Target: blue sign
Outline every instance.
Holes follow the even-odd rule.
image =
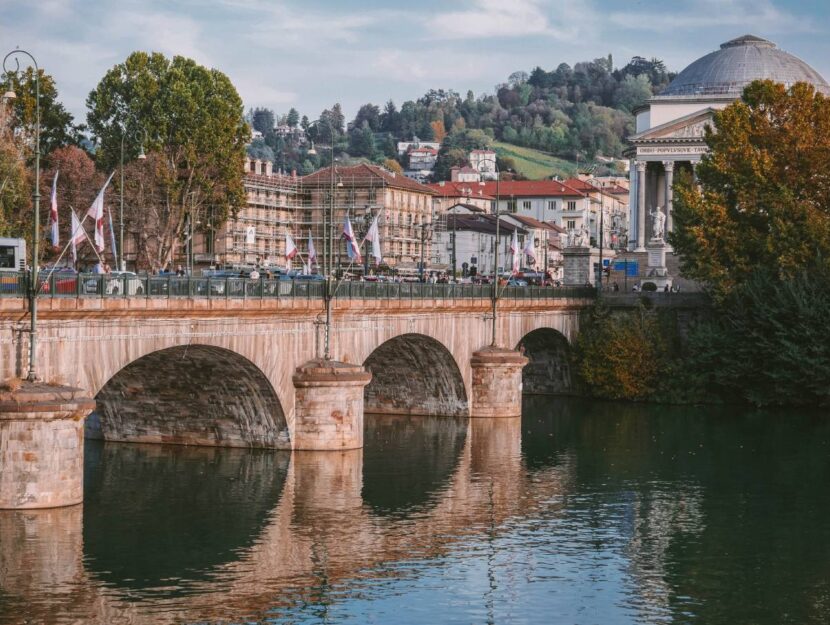
[[[637,277],[639,274],[639,263],[635,260],[614,260],[613,265],[613,271],[624,271],[627,276],[632,277]]]

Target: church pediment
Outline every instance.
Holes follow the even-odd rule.
[[[693,139],[703,140],[706,126],[713,126],[712,121],[715,110],[711,108],[707,108],[644,131],[630,137],[630,141],[634,143],[645,141],[680,139]]]

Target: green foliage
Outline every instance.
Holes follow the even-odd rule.
[[[66,145],[78,145],[83,137],[83,126],[74,124],[73,117],[58,100],[58,92],[53,78],[42,70],[38,71],[40,96],[40,138],[42,155],[47,155],[57,148]],[[0,83],[0,94],[10,90],[14,91],[16,96],[12,106],[13,112],[12,127],[33,142],[36,117],[36,89],[35,72],[31,66],[18,73],[6,75]]]
[[[371,159],[375,157],[376,151],[373,132],[368,121],[364,120],[362,127],[352,130],[349,134],[349,154],[353,156],[364,157]]]
[[[434,180],[449,180],[452,167],[462,165],[467,162],[469,152],[475,149],[486,149],[491,147],[492,141],[482,130],[461,129],[450,132],[442,144],[439,152],[433,172]]]
[[[718,306],[718,313],[714,319],[699,326],[691,333],[687,366],[701,375],[707,376],[710,388],[716,388],[724,397],[747,400],[757,405],[827,405],[830,401],[830,337],[826,330],[827,312],[830,308],[830,272],[824,263],[783,279],[772,272],[760,272],[736,288]]]
[[[162,156],[153,160],[153,172],[143,181],[140,196],[163,204],[166,217],[155,222],[163,231],[139,234],[165,238],[154,261],[166,266],[178,249],[174,241],[181,240],[187,214],[193,214],[198,221],[201,212],[209,211],[211,224],[216,227],[244,203],[242,175],[245,145],[251,133],[243,118],[242,102],[235,88],[226,75],[216,69],[208,69],[187,58],[176,56],[172,60],[159,53],[134,52],[123,62],[110,69],[87,98],[88,120],[91,129],[100,142],[96,157],[99,164],[106,172],[118,165],[123,138],[128,160],[135,157],[146,134],[149,143],[144,147]],[[138,202],[135,210],[148,210]],[[132,223],[140,225],[141,221],[136,218]]]
[[[666,347],[656,316],[641,309],[635,313],[614,314],[600,302],[586,315],[575,348],[575,358],[576,370],[586,391],[591,395],[611,399],[641,400],[650,397],[657,385],[657,376],[666,360]]]
[[[714,115],[714,131],[705,134],[709,152],[697,168],[699,187],[688,177],[679,176],[675,187],[674,230],[669,239],[680,254],[685,275],[706,283],[721,297],[761,269],[768,269],[784,276],[792,276],[818,256],[830,259],[830,179],[827,175],[827,165],[830,155],[830,99],[816,92],[811,85],[799,83],[789,88],[769,81],[758,81],[748,86],[740,100]]]
[[[273,131],[275,124],[275,117],[272,110],[265,108],[256,108],[253,112],[251,122],[252,127],[256,130],[265,135]]]

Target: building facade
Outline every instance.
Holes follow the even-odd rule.
[[[631,159],[630,176],[630,226],[629,248],[642,253],[652,233],[652,221],[657,210],[664,213],[666,233],[673,230],[673,182],[679,174],[694,176],[695,167],[707,150],[704,139],[705,128],[711,124],[714,113],[740,98],[745,87],[755,80],[767,79],[790,86],[798,82],[810,83],[821,93],[830,94],[830,87],[821,75],[802,60],[777,48],[774,43],[752,35],[746,35],[721,44],[720,49],[697,60],[680,72],[665,90],[635,111],[636,123],[635,134],[629,137],[630,147],[625,154]]]
[[[199,265],[230,266],[279,266],[284,263],[285,245],[285,233],[294,230],[299,200],[299,179],[295,176],[287,176],[274,172],[272,163],[268,161],[245,159],[244,187],[246,196],[246,204],[213,235],[207,231],[195,237],[194,260]]]
[[[355,273],[364,272],[372,266],[367,262],[362,269],[349,262],[342,234],[344,221],[348,215],[358,239],[362,241],[374,218],[378,218],[384,260],[383,267],[405,274],[415,274],[422,259],[427,266],[432,259],[433,199],[436,194],[430,187],[375,165],[361,164],[354,166],[340,166],[328,167],[301,178],[302,198],[299,224],[304,235],[296,240],[303,255],[307,250],[308,231],[315,240],[315,246],[321,264],[325,238],[324,224],[332,210],[332,197],[334,218],[331,233],[331,245],[334,267]],[[368,248],[364,248],[363,256],[368,258]]]

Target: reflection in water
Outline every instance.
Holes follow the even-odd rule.
[[[444,487],[456,469],[459,457],[464,444],[467,426],[467,419],[450,417],[426,419],[422,417],[367,415],[365,431],[365,456],[364,467],[363,500],[378,514],[405,514],[426,504],[439,491]]]
[[[105,444],[99,441],[88,441],[85,448],[86,460],[83,543],[87,569],[111,587],[130,589],[141,594],[150,592],[175,593],[182,591],[192,580],[202,580],[213,573],[215,567],[237,558],[240,551],[250,546],[265,524],[281,493],[290,454],[237,449],[129,444]]]
[[[827,490],[830,424],[799,414],[748,414],[549,399],[527,400],[524,418],[469,421],[372,417],[367,424],[367,447],[363,451],[278,453],[220,449],[189,449],[107,444],[88,447],[86,505],[52,511],[0,513],[0,623],[200,623],[204,622],[345,623],[496,623],[561,621],[571,623],[827,623],[830,619],[830,494]]]

